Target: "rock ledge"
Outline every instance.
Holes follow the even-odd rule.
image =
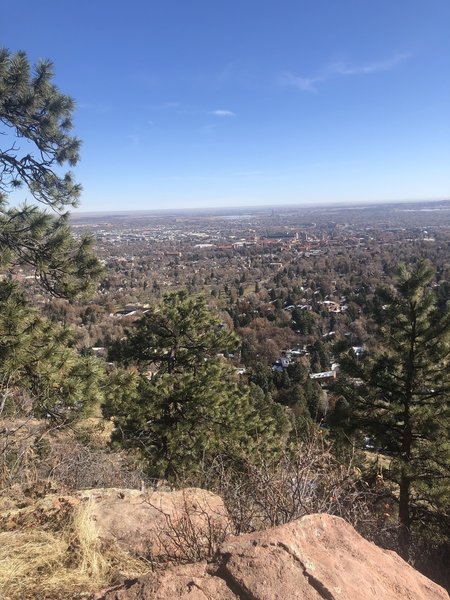
[[[341,518],[323,514],[307,516],[288,524],[262,532],[229,538],[221,546],[214,561],[174,567],[158,575],[150,574],[128,583],[121,587],[98,594],[95,600],[448,600],[449,596],[445,590],[416,571],[395,553],[383,550],[362,538],[354,529]]]

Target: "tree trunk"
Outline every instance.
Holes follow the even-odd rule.
[[[409,406],[409,400],[405,405],[405,412],[404,414],[405,424],[403,432],[402,449],[402,459],[400,479],[399,502],[399,523],[400,527],[399,536],[399,542],[401,551],[407,556],[409,550],[411,539],[411,521],[410,500],[411,482],[409,470],[411,459],[412,433],[410,421]]]
[[[399,510],[399,543],[401,551],[407,555],[409,550],[411,538],[410,525],[411,525],[410,504],[410,480],[406,472],[405,465],[403,465],[401,474],[400,483]]]
[[[400,527],[399,536],[400,549],[407,557],[409,550],[411,539],[411,533],[410,528],[411,524],[410,497],[411,482],[409,469],[411,460],[411,451],[413,438],[412,431],[410,409],[412,402],[415,379],[416,336],[416,327],[417,319],[415,306],[414,302],[411,306],[411,328],[408,357],[406,363],[406,375],[403,418],[404,422],[401,455],[402,462],[400,480],[399,505],[399,523]]]

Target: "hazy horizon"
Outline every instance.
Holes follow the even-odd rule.
[[[124,203],[132,210],[183,209],[237,206],[349,202],[393,202],[408,199],[445,198],[450,196],[448,169],[450,158],[450,3],[446,0],[409,0],[366,2],[347,0],[312,3],[306,0],[224,2],[168,0],[162,3],[133,0],[125,5],[117,0],[81,1],[63,6],[55,0],[38,3],[28,0],[5,7],[1,43],[12,51],[25,50],[33,63],[42,57],[54,61],[56,85],[75,99],[74,133],[82,139],[81,161],[73,171],[83,187],[81,211],[121,210]],[[14,194],[14,201],[26,200],[26,195]]]
[[[153,208],[105,210],[86,210],[78,209],[71,212],[72,218],[87,216],[117,215],[124,216],[131,214],[135,215],[140,214],[144,215],[158,213],[175,213],[228,214],[235,212],[238,214],[249,212],[283,212],[296,209],[300,210],[302,209],[317,210],[329,208],[337,209],[341,208],[345,209],[372,208],[380,205],[387,206],[395,206],[398,204],[407,206],[410,204],[414,206],[429,205],[448,203],[449,207],[445,209],[450,211],[450,197],[440,199],[428,199],[422,200],[418,199],[384,200],[376,202],[351,202],[307,203],[309,202],[300,203],[265,205],[260,204],[232,206],[212,206],[190,207]]]

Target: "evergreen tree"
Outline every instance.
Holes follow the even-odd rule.
[[[70,97],[62,94],[52,82],[53,72],[52,64],[48,61],[41,61],[32,69],[25,54],[21,52],[13,54],[4,49],[0,51],[0,128],[2,146],[0,150],[0,270],[8,271],[19,265],[27,265],[45,289],[57,296],[72,297],[90,288],[99,272],[99,264],[91,250],[91,242],[87,237],[77,241],[70,233],[66,208],[77,204],[81,189],[70,172],[61,174],[61,168],[66,164],[73,166],[78,162],[80,141],[71,135],[74,102]],[[9,195],[14,192],[15,201],[23,187],[47,211],[28,204],[12,208],[8,202]]]
[[[50,417],[54,420],[67,421],[87,412],[94,405],[98,405],[103,398],[106,382],[104,364],[92,357],[81,357],[74,347],[74,334],[67,328],[61,327],[44,318],[28,305],[23,295],[14,283],[0,281],[0,415],[5,414],[11,417],[25,416],[42,417]]]
[[[236,347],[236,336],[225,330],[220,321],[210,314],[203,298],[190,297],[184,291],[166,295],[160,304],[152,309],[138,322],[128,338],[115,347],[115,355],[129,365],[133,363],[139,367],[141,374],[118,372],[118,393],[105,403],[104,414],[113,419],[116,427],[113,438],[126,447],[137,449],[145,459],[149,473],[157,477],[179,477],[195,470],[219,454],[230,460],[238,460],[257,451],[264,454],[276,452],[280,445],[287,422],[282,410],[256,386],[250,387],[240,384],[232,366],[219,354]],[[144,375],[149,364],[155,365],[159,370],[149,379]]]
[[[127,364],[135,363],[143,368],[150,365],[155,365],[160,373],[176,373],[196,369],[206,361],[214,358],[220,353],[230,353],[238,347],[238,337],[233,333],[226,330],[220,320],[211,315],[204,297],[200,296],[190,296],[185,290],[166,294],[161,303],[149,309],[146,313],[135,325],[134,329],[128,332],[127,339],[113,344],[110,350],[111,360],[119,360]]]
[[[284,419],[274,403],[256,394],[252,395],[247,387],[243,389],[233,380],[234,374],[228,367],[217,362],[210,362],[195,372],[191,371],[173,374],[166,373],[154,376],[151,380],[142,377],[131,377],[131,390],[122,398],[111,395],[111,401],[105,405],[104,415],[112,417],[116,428],[112,439],[125,447],[137,449],[145,460],[149,474],[155,477],[175,478],[185,476],[219,455],[231,461],[246,457],[250,458],[255,451],[266,454],[276,451],[280,444],[280,420]]]
[[[419,520],[430,519],[446,512],[450,498],[450,443],[449,439],[450,417],[449,395],[450,391],[450,313],[447,307],[439,306],[438,296],[432,287],[433,271],[425,261],[420,261],[412,268],[401,267],[396,288],[378,290],[380,310],[374,315],[379,325],[379,350],[375,356],[359,361],[352,359],[342,361],[343,368],[353,377],[344,390],[344,396],[348,401],[351,414],[346,410],[346,419],[355,423],[364,436],[370,436],[375,446],[385,449],[394,456],[391,474],[398,486],[399,520],[401,527],[401,540],[407,547],[412,525]]]
[[[52,82],[53,70],[50,61],[41,61],[32,69],[24,52],[12,53],[4,49],[0,53],[0,279],[0,412],[23,410],[36,416],[57,415],[63,406],[67,418],[69,406],[72,417],[101,395],[102,380],[99,365],[95,360],[79,357],[73,346],[72,336],[68,330],[54,325],[29,307],[15,280],[17,267],[24,267],[49,294],[72,299],[90,289],[100,271],[99,263],[92,252],[91,241],[87,238],[76,239],[69,229],[67,208],[77,204],[81,189],[70,172],[61,172],[65,165],[74,166],[79,158],[79,140],[71,135],[74,100],[60,92]],[[39,204],[16,205],[22,190]]]

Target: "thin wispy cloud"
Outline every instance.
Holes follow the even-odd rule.
[[[364,75],[382,72],[389,71],[395,68],[411,58],[413,54],[407,53],[403,53],[386,60],[356,66],[348,65],[344,62],[336,62],[331,65],[331,72],[336,74],[345,76],[352,75]]]
[[[229,110],[217,109],[218,110],[210,111],[209,114],[215,116],[222,118],[235,117],[236,115],[233,111]]]
[[[314,77],[310,78],[300,77],[293,74],[289,72],[283,74],[281,78],[281,82],[286,85],[298,88],[299,90],[312,93],[318,93],[317,84],[325,81],[325,77]]]
[[[393,70],[411,58],[413,54],[407,53],[402,53],[385,60],[362,64],[351,64],[344,61],[336,61],[328,65],[312,77],[302,77],[289,72],[283,74],[281,80],[283,84],[295,87],[302,91],[313,93],[318,93],[320,85],[333,78],[342,77],[369,75]]]
[[[163,102],[156,104],[151,104],[146,106],[147,110],[161,111],[180,108],[181,104],[180,102],[170,101],[165,101],[167,102]]]
[[[148,105],[147,109],[155,111],[172,111],[179,115],[199,116],[210,115],[220,118],[228,118],[235,117],[236,113],[230,110],[226,109],[207,110],[184,105],[180,102],[164,102],[159,104]]]

